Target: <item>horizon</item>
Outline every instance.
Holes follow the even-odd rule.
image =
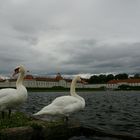
[[[121,73],[92,73],[94,74],[90,73],[82,73],[72,74],[60,73],[62,77],[67,78],[72,78],[77,75],[79,75],[83,78],[87,78],[88,80],[91,76],[95,75],[99,76],[100,75],[106,75],[113,74],[114,76],[118,74],[122,74],[123,73],[128,74],[128,77],[132,77],[136,74],[140,74],[140,73],[134,73],[132,74],[131,72],[131,74],[123,72]],[[45,74],[43,74],[26,72],[26,75],[32,75],[37,77],[41,76],[39,77],[54,77],[59,73],[57,72],[58,73],[48,74],[43,73]],[[10,74],[11,73],[7,74],[9,73],[5,74],[0,73],[0,78],[4,79],[7,78],[5,79],[12,77],[12,73]]]

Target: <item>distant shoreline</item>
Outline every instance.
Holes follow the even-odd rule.
[[[57,88],[59,89],[53,88],[27,88],[28,91],[35,92],[40,92],[38,91],[43,92],[63,92],[68,91],[69,93],[70,89],[71,88]],[[76,88],[76,91],[80,92],[83,91],[106,91],[100,88],[95,89],[94,87],[94,89],[90,88]]]
[[[80,92],[87,91],[87,92],[94,91],[92,92],[97,91],[140,91],[140,88],[136,88],[122,89],[107,89],[103,87],[99,87],[101,88],[76,88],[76,91]],[[59,87],[47,88],[41,88],[35,87],[37,88],[28,88],[26,89],[30,92],[67,92],[65,91],[69,92],[70,90],[70,88]],[[9,87],[0,87],[0,89],[7,88]]]
[[[70,91],[70,88],[59,87],[45,88],[41,88],[35,87],[37,88],[33,87],[35,88],[27,88],[27,90],[33,92],[31,91],[36,92],[55,92],[53,91],[59,92]],[[76,88],[76,91],[105,91],[105,89],[101,87],[102,88]],[[9,88],[7,87],[1,87],[0,89],[5,88]]]

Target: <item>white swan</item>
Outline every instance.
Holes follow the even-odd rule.
[[[4,111],[5,109],[9,109],[9,116],[10,118],[11,110],[12,108],[17,106],[23,103],[27,98],[27,91],[24,85],[23,86],[23,81],[25,73],[25,70],[23,66],[21,66],[17,67],[14,71],[14,74],[12,75],[15,75],[19,73],[18,78],[16,82],[16,89],[12,88],[8,88],[2,89],[0,91],[0,111],[2,111],[2,116],[4,119]]]
[[[84,98],[83,98],[80,96],[76,94],[75,90],[75,86],[77,81],[81,81],[81,80],[80,76],[77,76],[72,80],[70,92],[71,96],[65,96],[57,97],[55,100],[54,99],[52,103],[47,106],[46,106],[43,108],[38,112],[33,115],[61,115],[66,117],[67,120],[68,118],[68,116],[72,113],[80,110],[84,108],[85,106],[85,102]]]

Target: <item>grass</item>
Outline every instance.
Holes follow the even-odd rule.
[[[9,116],[5,114],[5,118],[3,120],[0,116],[0,129],[9,128],[15,127],[26,126],[28,125],[31,120],[32,122],[32,118],[27,117],[24,113],[19,112],[16,112],[12,113],[10,118],[7,117]]]
[[[46,122],[39,120],[37,120],[31,117],[26,116],[24,113],[20,112],[16,112],[12,113],[12,114],[10,118],[8,118],[8,114],[5,113],[5,117],[3,120],[0,115],[0,130],[7,128],[19,127],[24,126],[30,126],[34,129],[40,129],[43,127],[41,126],[52,127],[62,125],[63,123],[62,121],[50,122]]]

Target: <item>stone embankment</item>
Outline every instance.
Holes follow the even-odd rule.
[[[17,127],[11,128],[1,129],[0,132],[0,140],[55,140],[59,139],[63,140],[67,140],[72,137],[75,136],[79,136],[92,137],[96,136],[104,138],[103,137],[113,138],[112,139],[112,140],[115,138],[121,140],[140,140],[140,138],[134,136],[129,134],[124,133],[120,134],[119,132],[119,134],[112,132],[106,132],[100,129],[96,128],[91,128],[82,126],[78,123],[73,121],[73,122],[66,123],[62,122],[53,122],[49,123],[44,121],[38,120],[32,120],[34,121],[30,122],[28,126]]]

